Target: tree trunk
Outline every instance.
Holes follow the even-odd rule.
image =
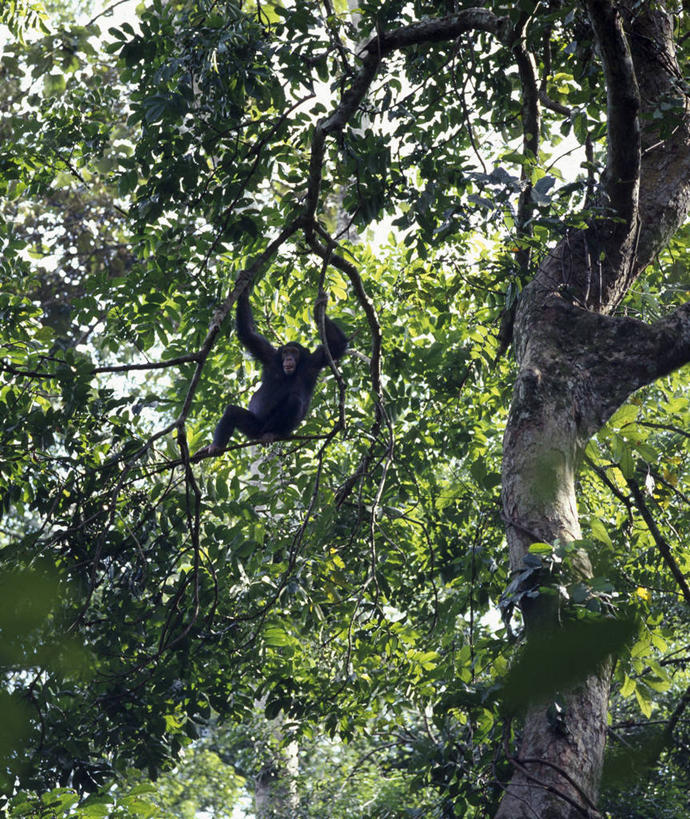
[[[580,539],[575,483],[579,459],[588,441],[633,391],[688,361],[690,354],[690,304],[651,326],[633,319],[610,316],[630,287],[686,217],[690,195],[690,133],[686,103],[675,84],[680,76],[674,56],[671,18],[652,2],[638,9],[631,1],[623,19],[608,3],[591,0],[587,5],[604,67],[609,101],[608,166],[602,185],[600,203],[621,218],[592,220],[587,230],[571,232],[543,261],[533,281],[524,289],[515,321],[514,349],[519,369],[504,440],[503,469],[503,505],[513,574],[521,570],[531,542]],[[549,702],[533,702],[527,710],[518,757],[513,758],[514,772],[498,812],[497,819],[555,819],[594,816],[604,754],[611,663],[605,662],[589,678],[560,697],[564,717],[557,725],[548,715]],[[652,112],[661,100],[675,99],[680,113],[670,136],[642,127],[636,150],[633,124],[659,122],[637,114]],[[558,627],[545,595],[522,605],[528,637]],[[583,554],[578,568],[584,576],[592,576],[588,557]],[[620,39],[619,53],[611,53],[617,35]]]
[[[284,751],[268,764],[264,766],[255,778],[254,787],[254,798],[255,812],[257,819],[289,819],[297,814],[298,806],[298,799],[296,785],[299,763],[299,745],[295,742],[291,742]]]

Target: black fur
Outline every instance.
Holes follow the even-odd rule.
[[[307,413],[314,388],[320,371],[329,362],[322,344],[312,353],[301,345],[292,342],[279,348],[273,347],[268,340],[257,332],[249,303],[248,295],[245,290],[238,300],[236,325],[239,340],[246,348],[263,366],[262,382],[260,388],[251,398],[248,409],[229,404],[215,430],[212,447],[215,452],[225,448],[235,429],[252,439],[268,439],[288,436],[301,422]],[[340,328],[325,316],[326,335],[330,352],[334,360],[338,360],[345,352],[347,345],[347,338]],[[299,359],[294,373],[286,374],[283,369],[283,353],[288,346],[299,351]]]

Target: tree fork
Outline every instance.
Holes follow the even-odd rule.
[[[504,439],[503,470],[503,503],[507,532],[512,571],[518,571],[535,535],[548,542],[581,538],[574,483],[584,445],[633,391],[687,362],[690,357],[688,323],[690,308],[687,304],[653,325],[610,315],[646,265],[650,263],[687,216],[690,193],[690,128],[686,104],[670,137],[664,142],[648,126],[637,136],[638,111],[651,111],[663,96],[677,95],[671,20],[664,10],[648,2],[640,9],[624,3],[624,20],[609,2],[588,2],[588,8],[597,36],[612,35],[600,50],[609,100],[608,165],[601,190],[617,221],[602,217],[587,229],[567,235],[543,262],[533,282],[525,288],[516,314],[515,347],[519,370]],[[606,663],[561,698],[565,707],[563,726],[552,726],[547,715],[548,703],[533,703],[527,710],[515,770],[497,814],[497,819],[570,819],[594,815],[603,763],[611,665]],[[525,614],[529,632],[552,626],[547,605],[538,605]],[[631,132],[634,145],[630,156],[625,154]],[[591,575],[586,559],[581,569]]]

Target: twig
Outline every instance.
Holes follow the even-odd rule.
[[[636,505],[656,544],[659,551],[679,586],[688,605],[690,605],[690,588],[685,577],[673,556],[670,546],[661,533],[654,518],[647,507],[642,493],[636,482],[631,478],[626,478],[626,482],[630,490]]]

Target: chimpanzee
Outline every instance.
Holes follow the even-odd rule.
[[[290,434],[306,416],[319,371],[329,363],[326,352],[322,344],[312,353],[297,342],[291,342],[277,349],[263,336],[257,332],[250,306],[246,289],[238,299],[236,325],[239,340],[252,355],[263,364],[262,384],[251,399],[248,410],[230,404],[215,429],[213,441],[208,448],[208,454],[215,455],[224,449],[235,428],[250,438],[267,443]],[[348,340],[340,328],[326,316],[325,321],[326,338],[332,358],[337,361],[345,352]]]

